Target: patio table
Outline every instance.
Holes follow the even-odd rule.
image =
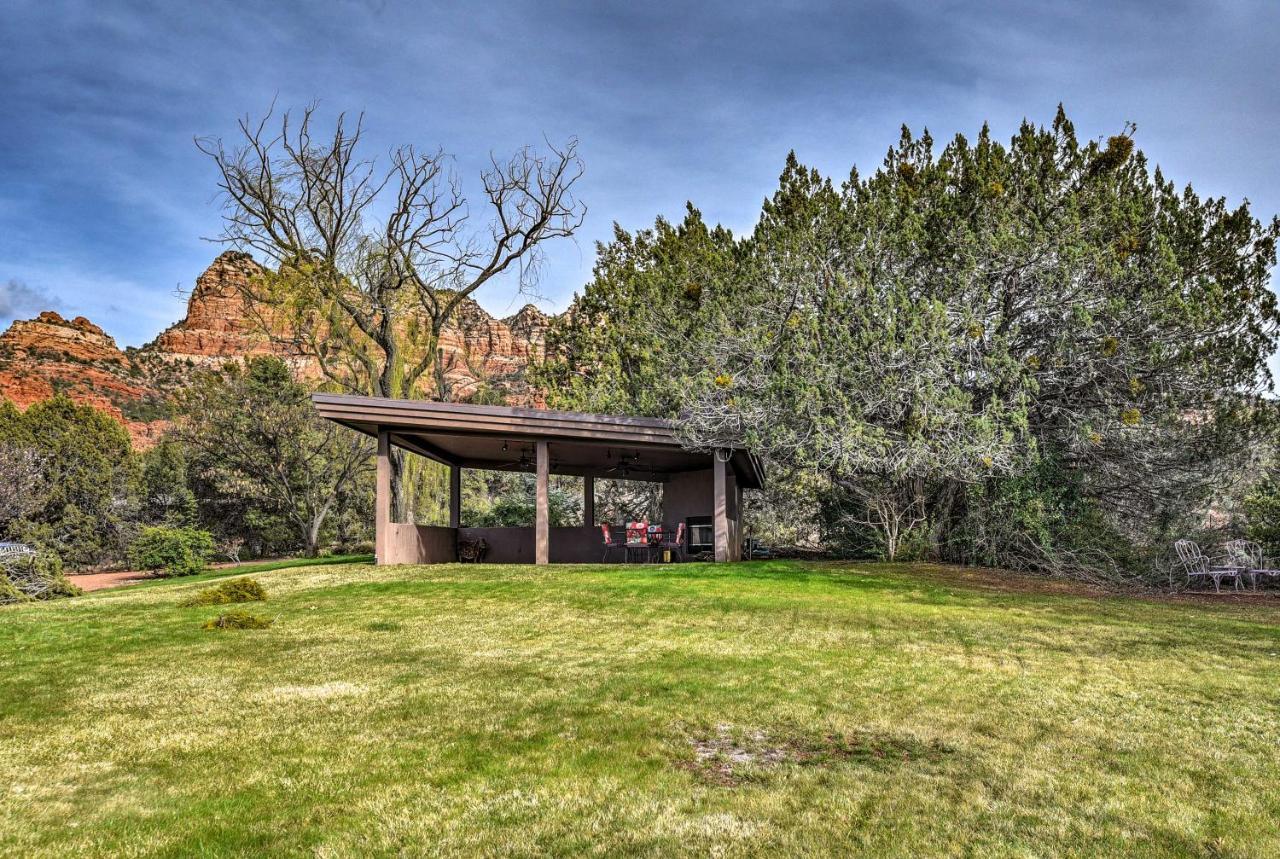
[[[633,552],[640,553],[641,563],[652,563],[655,555],[662,547],[663,526],[659,525],[648,525],[641,529],[629,529],[626,545],[627,559],[630,563]]]
[[[651,561],[653,545],[646,541],[630,541],[625,544],[626,555],[626,559],[628,563],[632,562],[633,553],[639,553],[641,559],[640,563],[647,563]]]
[[[1235,566],[1237,571],[1237,585],[1244,576],[1250,577],[1253,590],[1258,590],[1258,580],[1260,576],[1271,578],[1280,577],[1280,570],[1276,569],[1275,562],[1265,557],[1261,545],[1253,541],[1238,539],[1227,542],[1224,547],[1231,564]]]

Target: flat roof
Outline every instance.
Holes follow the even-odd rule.
[[[311,398],[319,416],[375,437],[381,428],[389,431],[392,444],[446,464],[490,470],[534,471],[534,442],[548,441],[551,473],[653,481],[664,479],[668,474],[710,468],[711,452],[687,450],[678,438],[671,420],[501,406],[491,406],[318,393]],[[729,463],[740,483],[747,488],[763,488],[764,478],[762,463],[749,450],[732,449]]]

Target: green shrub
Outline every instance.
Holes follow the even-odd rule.
[[[235,610],[227,612],[206,622],[202,627],[207,630],[224,629],[267,629],[273,624],[274,620],[259,617],[247,612]]]
[[[7,575],[0,575],[0,605],[17,603],[29,601],[31,598],[15,586]]]
[[[215,587],[205,589],[181,602],[181,606],[201,606],[231,604],[266,600],[267,596],[266,592],[259,582],[251,578],[239,578],[226,581]]]
[[[64,575],[60,556],[42,549],[34,558],[25,559],[0,567],[0,604],[78,596],[84,592]]]
[[[180,576],[198,574],[205,566],[213,551],[212,536],[207,532],[191,528],[147,527],[130,548],[130,559],[135,569],[148,570],[159,576]]]

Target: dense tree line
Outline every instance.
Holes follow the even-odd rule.
[[[694,207],[680,225],[664,222],[601,246],[594,278],[550,337],[551,356],[539,372],[554,406],[675,416],[689,446],[749,445],[767,456],[783,491],[808,493],[813,505],[783,503],[783,510],[812,509],[811,524],[825,547],[900,557],[930,557],[1111,579],[1148,575],[1173,536],[1193,530],[1215,498],[1240,485],[1272,429],[1267,358],[1275,351],[1278,316],[1269,280],[1280,224],[1174,186],[1134,146],[1131,128],[1105,141],[1081,142],[1061,109],[1049,129],[1025,124],[1006,146],[983,129],[974,142],[959,135],[939,151],[929,135],[904,134],[877,171],[836,184],[791,157],[752,234],[741,238],[706,224]],[[797,525],[774,509],[763,518],[794,533]]]
[[[156,528],[208,535],[217,554],[229,558],[294,554],[315,555],[323,549],[367,549],[372,525],[372,445],[364,437],[317,418],[310,404],[309,389],[293,378],[287,365],[277,358],[265,357],[199,372],[192,385],[172,402],[172,428],[154,447],[135,452],[123,426],[107,414],[59,395],[20,411],[7,401],[0,402],[0,538],[23,542],[74,570],[126,565],[135,559],[133,549],[143,535],[155,542]]]
[[[1253,537],[1280,554],[1280,478],[1268,357],[1275,352],[1280,317],[1269,285],[1280,224],[1172,184],[1134,147],[1132,127],[1105,140],[1081,141],[1062,110],[1048,129],[1025,123],[1006,145],[981,132],[943,145],[905,130],[878,170],[836,183],[791,156],[748,236],[707,224],[697,210],[601,245],[592,281],[550,332],[547,359],[533,371],[553,407],[673,417],[690,448],[748,445],[767,458],[771,487],[748,503],[756,535],[788,545],[897,559],[925,557],[1111,580],[1153,577],[1174,538],[1213,526]],[[173,429],[157,445],[139,454],[118,422],[60,396],[22,411],[0,402],[0,537],[31,542],[75,569],[123,563],[145,527],[207,532],[226,556],[308,553],[367,542],[372,521],[372,451],[367,439],[315,418],[308,391],[279,359],[263,358],[202,372],[172,404]],[[438,373],[433,348],[442,309],[514,261],[535,257],[538,242],[572,232],[582,213],[570,194],[579,168],[572,147],[547,159],[525,152],[484,179],[501,231],[478,257],[450,213],[459,198],[438,157],[396,152],[390,170],[398,211],[377,236],[325,209],[345,201],[372,206],[373,168],[354,160],[359,131],[312,142],[309,117],[300,129],[263,137],[264,127],[246,127],[248,145],[229,153],[213,145],[228,199],[228,239],[262,250],[277,267],[250,287],[266,309],[262,327],[284,325],[321,364],[329,387],[392,395],[448,397],[448,390],[414,386]],[[517,525],[531,519],[532,482],[526,474],[467,475],[464,524]],[[398,463],[396,485],[402,517],[441,521],[447,484],[441,468]],[[658,504],[633,486],[601,484],[599,518]],[[578,521],[581,495],[563,480],[552,492],[555,522]],[[250,210],[274,177],[287,177],[271,207]],[[319,207],[302,207],[306,187],[336,183]],[[437,302],[425,317],[412,307]]]

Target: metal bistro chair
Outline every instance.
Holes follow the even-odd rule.
[[[1224,546],[1228,558],[1233,563],[1238,563],[1242,568],[1242,572],[1249,576],[1253,590],[1258,590],[1258,576],[1265,576],[1271,578],[1280,577],[1280,569],[1274,568],[1275,561],[1269,561],[1264,557],[1262,547],[1258,543],[1243,539],[1236,539],[1227,542]]]
[[[600,526],[603,538],[603,545],[604,549],[602,557],[602,563],[608,562],[610,552],[617,550],[626,551],[625,535],[621,541],[614,536],[610,525],[603,522]]]
[[[1220,592],[1220,583],[1223,578],[1233,578],[1235,589],[1240,589],[1242,574],[1242,567],[1229,565],[1226,558],[1209,559],[1203,553],[1198,544],[1190,540],[1178,540],[1175,544],[1175,549],[1188,580],[1198,577],[1212,579],[1216,592]]]
[[[685,533],[685,523],[681,521],[674,532],[666,532],[659,544],[659,550],[670,550],[674,560],[681,561],[685,560],[685,551],[684,547]]]

